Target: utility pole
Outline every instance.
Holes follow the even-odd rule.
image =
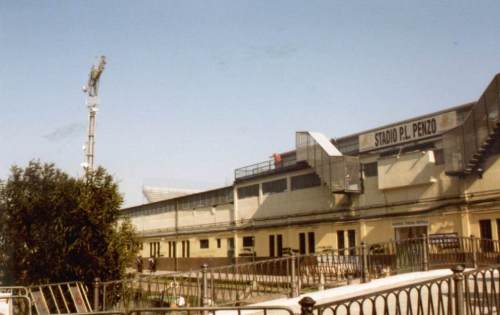
[[[105,56],[101,56],[96,64],[92,66],[87,85],[84,86],[82,90],[87,96],[86,104],[89,110],[88,123],[88,129],[87,140],[83,148],[84,150],[84,161],[81,166],[86,170],[94,171],[95,143],[95,137],[96,115],[98,108],[99,101],[98,100],[99,79],[104,69],[106,62]]]

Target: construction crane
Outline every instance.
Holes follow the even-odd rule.
[[[94,170],[95,146],[95,137],[96,115],[99,103],[98,98],[99,80],[106,63],[106,57],[101,55],[97,63],[91,67],[88,83],[82,89],[87,96],[86,104],[89,110],[87,142],[85,144],[83,148],[84,152],[84,161],[81,166],[87,171],[91,171]]]

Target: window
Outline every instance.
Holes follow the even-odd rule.
[[[443,165],[444,163],[444,153],[443,149],[436,149],[438,150],[434,150],[434,153],[435,165]]]
[[[275,257],[275,235],[269,235],[269,257]]]
[[[308,235],[308,247],[309,253],[315,253],[315,233],[313,232],[309,232]]]
[[[209,247],[209,240],[207,239],[201,239],[200,242],[200,248],[203,249],[208,249]]]
[[[363,164],[364,177],[371,177],[378,176],[378,163],[376,162],[371,162],[373,163],[369,163]]]
[[[339,230],[338,232],[337,230],[337,246],[339,253],[339,255],[345,255],[344,251],[345,247],[344,231],[343,230]]]
[[[221,240],[219,237],[217,240],[217,248],[221,248]]]
[[[306,244],[305,233],[299,233],[299,253],[302,254],[306,254]]]
[[[283,255],[283,238],[281,234],[276,234],[278,235],[269,235],[269,257],[282,257]]]
[[[150,257],[159,257],[160,255],[160,242],[151,242],[149,243],[150,249]]]
[[[291,190],[295,190],[307,188],[312,187],[319,186],[321,185],[321,181],[319,177],[316,173],[311,173],[309,174],[301,175],[292,177],[291,180]]]
[[[252,236],[247,236],[243,237],[243,247],[254,247],[254,237]]]
[[[262,190],[263,194],[277,193],[286,191],[287,189],[287,182],[286,178],[285,178],[277,180],[263,183],[262,186]]]
[[[277,255],[278,257],[282,257],[283,255],[283,246],[282,235],[280,234],[278,235],[277,236]]]
[[[184,241],[182,241],[182,257],[187,258],[191,257],[190,256],[190,241],[188,240]]]
[[[496,220],[497,224],[497,230],[498,240],[500,240],[500,219],[498,219]]]
[[[355,230],[348,230],[348,239],[349,255],[355,255],[356,238],[355,237]]]
[[[238,198],[240,199],[252,197],[255,197],[259,195],[259,185],[257,184],[253,185],[238,188],[237,190]]]
[[[234,249],[235,247],[234,237],[233,239],[232,237],[227,239],[227,243],[228,249]]]
[[[492,235],[491,220],[487,219],[485,220],[479,220],[480,235],[481,241],[481,249],[486,252],[493,251]]]
[[[168,257],[175,257],[173,258],[177,257],[176,254],[176,242],[174,241],[169,241],[168,244],[169,248],[168,253]]]

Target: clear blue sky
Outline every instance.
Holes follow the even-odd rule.
[[[83,160],[82,145],[85,140],[87,112],[81,86],[86,82],[90,66],[101,53],[108,57],[108,64],[101,81],[101,106],[97,118],[96,161],[117,177],[127,205],[142,203],[141,187],[145,184],[197,188],[205,188],[232,183],[234,168],[268,159],[271,153],[294,149],[294,131],[306,129],[320,131],[331,137],[338,137],[395,121],[476,100],[496,72],[500,72],[500,1],[236,1],[0,1],[0,178],[7,177],[11,164],[24,165],[32,158],[53,162],[74,176],[81,173],[80,164]]]

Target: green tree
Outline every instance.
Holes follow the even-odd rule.
[[[122,201],[116,182],[102,167],[88,173],[82,178],[73,178],[53,165],[32,161],[24,169],[13,165],[9,178],[3,183],[0,194],[0,262],[3,272],[5,284],[29,284],[79,280],[90,284],[96,276],[104,280],[118,279],[124,276],[126,265],[138,251],[138,244],[136,234],[130,222],[119,223],[119,211]]]

